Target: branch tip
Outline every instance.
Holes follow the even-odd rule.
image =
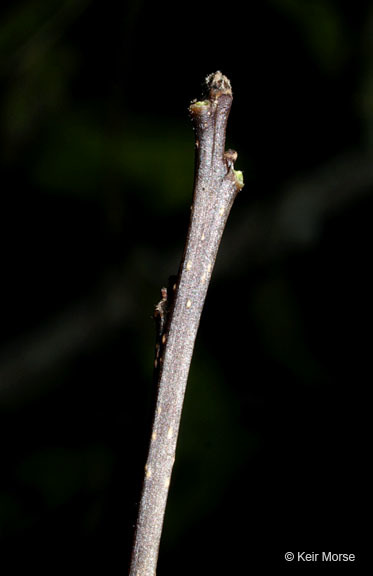
[[[215,111],[218,100],[223,96],[228,97],[225,106],[229,110],[230,104],[232,100],[232,91],[229,79],[219,71],[208,75],[205,79],[205,92],[203,96],[205,98],[198,101],[194,99],[189,106],[189,110],[194,117],[211,115],[211,111]]]
[[[209,92],[209,97],[213,100],[217,99],[220,95],[225,94],[232,96],[232,90],[231,85],[229,79],[225,76],[219,71],[211,74],[206,77],[206,85]]]

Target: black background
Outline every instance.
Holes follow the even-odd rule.
[[[371,383],[371,267],[373,90],[372,9],[369,2],[275,0],[245,4],[215,4],[35,0],[3,6],[0,31],[1,63],[1,203],[2,267],[0,382],[1,451],[0,532],[4,575],[26,567],[50,574],[63,569],[127,573],[151,418],[154,329],[151,317],[161,287],[178,268],[188,222],[193,180],[193,133],[186,107],[201,93],[204,76],[219,69],[232,81],[234,97],[226,144],[239,152],[236,167],[244,172],[245,186],[235,202],[218,257],[199,332],[190,375],[159,560],[158,574],[257,574],[270,569],[299,570],[299,562],[285,563],[286,551],[356,553],[352,571],[369,562],[366,524],[369,520],[368,396]]]

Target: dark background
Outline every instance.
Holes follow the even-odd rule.
[[[280,0],[247,3],[103,2],[92,0],[32,0],[0,5],[1,259],[0,431],[1,435],[0,518],[2,574],[14,574],[22,567],[53,575],[60,569],[126,574],[148,440],[151,413],[154,342],[153,308],[169,275],[177,272],[187,228],[192,194],[194,159],[193,132],[186,107],[200,94],[204,76],[219,69],[231,79],[234,97],[226,144],[239,152],[236,168],[244,171],[245,187],[236,200],[220,250],[201,323],[190,374],[159,560],[159,575],[257,574],[270,568],[294,571],[300,566],[283,560],[286,551],[357,553],[359,563],[368,562],[369,548],[365,540],[369,493],[368,396],[371,385],[371,239],[373,196],[373,12],[371,2]]]

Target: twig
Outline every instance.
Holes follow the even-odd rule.
[[[184,395],[196,336],[209,282],[220,242],[231,207],[237,193],[243,186],[242,173],[233,169],[237,153],[231,150],[225,151],[225,135],[227,121],[232,101],[232,93],[229,80],[219,72],[207,76],[208,99],[190,104],[190,111],[196,133],[196,166],[194,196],[191,217],[184,254],[169,306],[168,317],[161,335],[161,352],[155,359],[159,366],[158,394],[137,524],[129,576],[155,576],[160,539],[175,453]]]

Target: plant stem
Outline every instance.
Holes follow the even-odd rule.
[[[156,360],[156,369],[159,362],[158,393],[138,517],[130,570],[130,576],[155,576],[160,539],[175,453],[184,395],[197,332],[208,286],[221,239],[230,210],[237,193],[243,186],[242,173],[232,169],[238,154],[231,150],[225,151],[225,136],[227,121],[232,101],[232,92],[229,80],[219,72],[207,76],[208,99],[192,103],[189,109],[196,131],[196,166],[193,205],[185,249],[177,280],[173,286],[172,302],[161,338],[161,348]]]

